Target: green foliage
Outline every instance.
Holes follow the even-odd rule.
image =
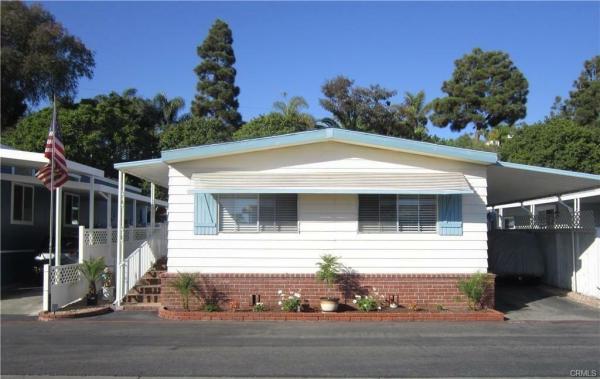
[[[233,66],[236,61],[232,45],[233,41],[232,33],[227,23],[216,19],[203,43],[198,47],[197,52],[202,61],[194,70],[198,76],[197,93],[192,103],[192,114],[198,118],[209,117],[218,119],[231,132],[235,131],[241,124],[241,116],[237,111],[239,104],[237,98],[240,92],[239,87],[235,86],[236,71]]]
[[[300,293],[296,293],[290,292],[290,295],[286,295],[279,289],[278,293],[280,297],[280,301],[278,303],[282,310],[289,312],[296,312],[301,305],[301,297]]]
[[[366,312],[375,311],[380,309],[380,304],[377,298],[370,295],[362,296],[356,295],[353,302],[357,307],[360,311]]]
[[[221,310],[217,303],[206,303],[203,307],[203,311],[208,312],[217,312]]]
[[[179,112],[183,109],[185,105],[185,100],[181,97],[177,97],[170,99],[163,93],[159,93],[152,100],[156,109],[160,110],[161,115],[162,113],[161,125],[164,126],[178,122],[178,116]]]
[[[591,126],[600,128],[600,55],[597,55],[584,62],[584,68],[577,80],[573,84],[574,88],[570,93],[570,98],[565,103],[564,108],[567,115],[571,116],[576,123],[586,126]]]
[[[343,128],[368,132],[391,136],[415,139],[423,139],[426,135],[427,114],[429,109],[425,102],[425,95],[422,91],[416,94],[407,93],[402,104],[392,104],[392,98],[396,95],[396,91],[384,88],[379,85],[371,85],[367,87],[355,86],[353,80],[343,76],[339,76],[325,82],[321,89],[325,98],[320,99],[320,104],[335,117],[336,123],[340,124]],[[328,126],[334,126],[332,122],[323,122]]]
[[[316,274],[316,279],[326,284],[328,294],[333,285],[338,279],[342,266],[339,262],[339,258],[330,254],[326,254],[321,256],[321,261],[316,264],[319,268]]]
[[[273,103],[273,107],[275,111],[287,117],[294,116],[301,114],[301,110],[309,108],[308,104],[304,98],[300,96],[294,96],[287,100],[287,93],[283,93],[284,101],[277,101]]]
[[[263,302],[258,302],[252,307],[252,311],[255,312],[264,312],[267,310],[266,307]]]
[[[161,150],[180,148],[205,144],[224,142],[229,140],[230,135],[226,128],[224,128],[222,122],[214,118],[198,118],[193,116],[178,123],[169,125],[165,127],[163,132],[160,137],[160,146]]]
[[[518,129],[513,137],[502,144],[499,151],[501,159],[507,161],[589,173],[600,174],[600,128],[593,128],[581,126],[568,119],[555,117],[529,126],[526,125]]]
[[[303,114],[290,114],[286,115],[279,113],[271,113],[264,115],[260,115],[244,125],[234,133],[233,140],[240,140],[292,133],[314,129],[314,121],[311,116]]]
[[[103,256],[95,259],[86,260],[79,266],[79,270],[84,277],[89,283],[88,295],[92,296],[96,295],[96,283],[101,277],[106,266]]]
[[[487,274],[478,272],[474,274],[467,279],[460,280],[458,284],[458,290],[462,293],[467,297],[468,303],[469,308],[474,310],[483,308],[481,303],[484,296],[486,290],[489,284]]]
[[[524,76],[513,63],[508,54],[500,51],[492,51],[486,52],[477,48],[470,53],[455,61],[455,69],[450,80],[443,82],[442,91],[446,93],[446,97],[435,99],[432,103],[433,113],[430,119],[435,126],[444,127],[449,125],[452,131],[461,131],[470,124],[474,124],[476,136],[490,127],[496,127],[502,123],[513,125],[516,121],[525,117],[528,88],[528,82]]]
[[[122,96],[114,92],[107,95],[100,95],[92,99],[85,99],[76,104],[59,107],[58,117],[63,137],[67,158],[85,164],[104,170],[105,174],[110,177],[117,176],[113,165],[117,162],[152,158],[159,154],[157,128],[161,121],[161,110],[156,108],[151,100],[135,96],[130,92]],[[21,150],[43,152],[52,116],[52,108],[45,108],[22,119],[15,128],[3,133],[3,143]]]
[[[61,23],[57,22],[54,17],[39,4],[28,5],[20,1],[1,2],[1,33],[2,37],[1,52],[1,85],[2,89],[1,100],[2,107],[1,116],[3,129],[14,126],[27,109],[27,102],[35,105],[42,99],[51,99],[53,95],[65,98],[71,98],[75,95],[79,77],[91,78],[95,63],[92,51],[87,48],[80,39],[68,33]]]
[[[478,150],[482,151],[495,152],[497,151],[497,146],[493,145],[488,145],[483,141],[476,139],[473,135],[469,134],[463,134],[458,137],[454,139],[446,139],[435,136],[431,136],[427,138],[427,141],[433,143],[443,145],[468,149]]]
[[[192,293],[196,287],[196,275],[192,273],[179,273],[175,279],[171,284],[172,287],[176,289],[179,293],[182,299],[182,306],[184,310],[189,310],[189,298]]]

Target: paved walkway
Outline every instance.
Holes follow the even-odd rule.
[[[378,323],[242,322],[177,322],[162,320],[152,313],[134,312],[119,312],[94,318],[41,323],[30,318],[14,316],[3,319],[1,341],[2,375],[213,376],[330,377],[481,376],[568,376],[572,369],[599,369],[600,346],[600,323],[585,321],[570,322]]]
[[[21,288],[2,291],[2,297],[0,300],[0,315],[29,315],[31,316],[36,315],[42,310],[42,287],[35,287],[33,288]]]

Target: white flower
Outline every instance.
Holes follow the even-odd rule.
[[[294,297],[299,298],[302,296],[298,293],[294,293]]]
[[[282,303],[281,300],[280,302],[279,300],[278,305],[280,305],[281,307]]]
[[[359,295],[355,295],[356,300],[357,299],[360,299],[362,297]]]
[[[278,294],[280,295],[284,292],[282,290],[278,290]]]
[[[289,296],[288,299],[290,299],[290,300],[294,298],[293,296]]]
[[[356,298],[355,300],[354,298],[353,303],[356,304],[357,302]]]
[[[375,288],[373,288],[373,291],[377,291],[377,289]]]
[[[380,306],[379,305],[377,309],[380,310],[383,308]]]

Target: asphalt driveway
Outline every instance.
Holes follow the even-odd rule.
[[[22,287],[12,289],[2,290],[0,301],[0,315],[26,315],[33,316],[38,314],[42,309],[42,287]]]
[[[496,309],[505,313],[506,317],[510,320],[533,321],[600,321],[600,309],[596,308],[576,302],[566,296],[564,292],[542,285],[534,285],[497,282],[496,289]]]
[[[571,369],[599,370],[600,346],[600,323],[587,321],[563,322],[375,323],[319,322],[180,322],[162,320],[152,313],[134,313],[120,312],[94,318],[42,323],[29,318],[14,316],[2,319],[2,375],[196,376],[332,377],[531,376],[569,376]]]

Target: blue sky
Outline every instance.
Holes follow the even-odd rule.
[[[305,97],[310,105],[309,112],[319,118],[329,114],[319,106],[320,87],[326,79],[342,74],[356,80],[357,85],[377,83],[399,92],[398,102],[403,92],[425,90],[429,100],[442,95],[441,83],[451,76],[454,61],[475,47],[506,51],[529,81],[528,113],[525,121],[532,122],[546,117],[556,95],[567,95],[585,60],[600,53],[600,2],[573,3],[543,2],[518,3],[480,2],[452,3],[357,3],[292,3],[120,2],[48,2],[43,4],[61,22],[95,52],[96,64],[94,78],[81,80],[78,97],[90,97],[113,90],[120,92],[127,88],[137,88],[141,95],[150,97],[162,90],[170,97],[183,96],[189,108],[198,81],[192,69],[200,62],[195,50],[216,18],[226,21],[233,31],[238,85],[241,89],[240,110],[245,120],[270,111],[272,104],[284,92]],[[443,137],[457,137],[457,133],[431,126],[430,131]]]

